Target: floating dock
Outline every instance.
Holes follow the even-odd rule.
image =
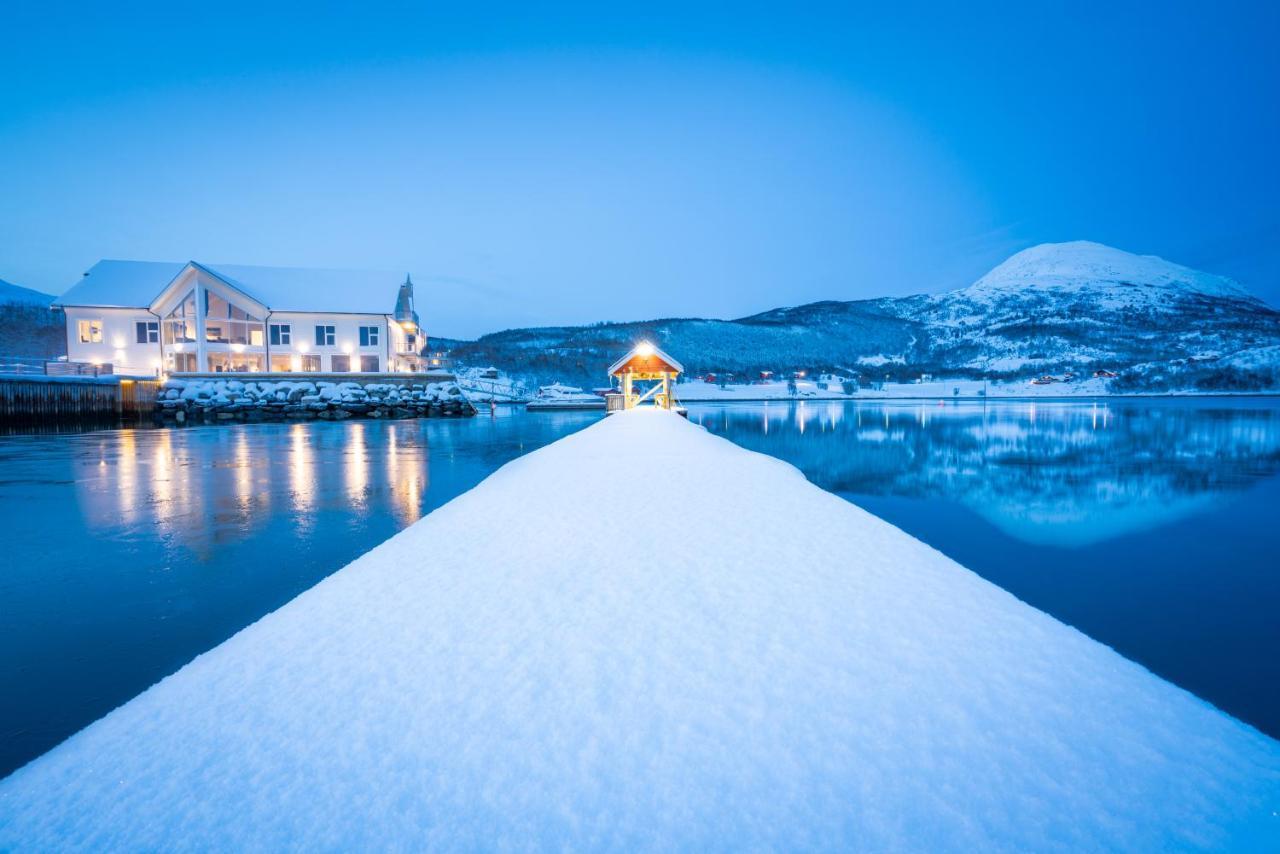
[[[517,460],[0,783],[0,850],[366,850],[584,848],[951,850],[1277,850],[1280,846],[1280,744],[1003,591],[901,531],[808,482],[790,465],[737,447],[666,411],[638,409],[613,416]]]

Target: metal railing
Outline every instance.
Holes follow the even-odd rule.
[[[97,364],[48,359],[41,357],[26,357],[7,355],[0,355],[0,374],[27,376],[108,376],[114,373],[112,364]]]

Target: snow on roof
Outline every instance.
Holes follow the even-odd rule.
[[[1277,850],[1280,846],[1280,744],[998,588],[898,529],[809,483],[790,465],[737,447],[664,410],[635,410],[617,414],[517,461],[0,782],[0,849],[32,850],[550,848],[853,848],[865,850]],[[669,550],[661,540],[616,548],[618,519],[647,516],[656,505],[696,536]],[[601,477],[601,460],[622,472],[655,466],[661,477]]]
[[[625,355],[613,364],[609,369],[608,373],[612,375],[616,373],[630,361],[636,359],[647,363],[658,359],[678,372],[683,373],[683,366],[673,358],[649,342],[641,342],[634,347]],[[653,369],[660,366],[652,365]]]
[[[194,262],[200,267],[275,311],[390,314],[394,309],[403,274],[380,272],[269,267]],[[57,305],[73,305],[146,308],[188,266],[188,262],[158,262],[103,260],[95,264],[82,279],[57,299]]]

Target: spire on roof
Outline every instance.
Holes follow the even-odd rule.
[[[407,331],[410,327],[415,330],[420,324],[418,315],[414,307],[414,287],[410,275],[406,273],[406,280],[399,288],[394,317]]]

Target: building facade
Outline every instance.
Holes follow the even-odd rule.
[[[68,360],[112,365],[115,373],[133,375],[204,372],[276,372],[379,373],[420,372],[430,368],[422,352],[427,342],[414,305],[413,283],[407,276],[403,283],[379,273],[220,265],[103,260],[54,303],[65,310]]]

